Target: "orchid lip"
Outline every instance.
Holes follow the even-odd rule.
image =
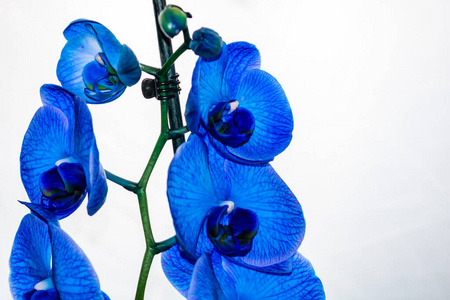
[[[210,240],[213,244],[216,250],[223,255],[232,257],[239,256],[245,256],[252,248],[253,239],[257,233],[259,228],[259,222],[258,217],[253,211],[234,206],[234,202],[230,201],[224,201],[221,206],[215,207],[213,208],[207,218],[206,225],[206,229]]]
[[[232,99],[234,100],[219,102],[211,106],[208,116],[207,123],[204,124],[205,128],[213,138],[219,141],[224,145],[236,148],[241,146],[249,141],[255,128],[255,119],[252,113],[248,109],[239,106],[239,101]]]
[[[64,218],[71,214],[81,203],[86,195],[87,191],[86,175],[81,164],[77,163],[70,163],[71,158],[66,158],[56,162],[56,166],[42,173],[39,179],[39,186],[42,194],[41,199],[41,204],[44,208],[52,211],[59,219]]]

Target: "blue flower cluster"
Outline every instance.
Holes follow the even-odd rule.
[[[141,73],[139,63],[131,50],[126,45],[121,45],[110,31],[99,23],[86,20],[78,20],[71,23],[64,31],[64,35],[68,41],[61,54],[57,69],[57,74],[62,86],[46,84],[41,87],[40,92],[43,106],[37,110],[24,137],[20,158],[21,177],[31,203],[22,202],[33,212],[23,218],[14,241],[10,259],[10,287],[14,299],[110,299],[101,290],[97,276],[91,264],[84,253],[76,244],[59,226],[59,220],[67,217],[75,211],[87,195],[88,199],[87,211],[89,215],[95,214],[104,204],[107,193],[106,175],[101,164],[94,134],[91,115],[86,103],[106,103],[120,96],[126,87],[137,83]]]
[[[185,113],[187,125],[192,133],[187,142],[179,147],[168,170],[167,192],[178,243],[162,254],[162,266],[170,282],[188,299],[325,299],[322,283],[307,259],[297,252],[304,237],[305,223],[301,207],[295,196],[269,163],[288,146],[292,138],[293,118],[290,106],[283,89],[274,77],[260,69],[260,55],[255,46],[244,42],[225,44],[217,33],[205,27],[195,32],[189,46],[200,57],[195,67]],[[20,158],[21,175],[30,203],[20,202],[32,210],[22,220],[15,238],[10,259],[10,287],[14,299],[110,299],[101,289],[96,273],[85,254],[60,227],[59,220],[69,217],[88,196],[87,212],[93,216],[105,202],[107,192],[106,175],[100,161],[90,113],[86,103],[97,104],[113,101],[123,93],[126,87],[137,83],[141,75],[140,64],[129,47],[121,44],[109,30],[97,22],[79,19],[71,23],[63,33],[67,40],[57,67],[57,75],[62,86],[44,84],[40,91],[43,105],[35,114],[24,137]],[[169,6],[160,20],[167,35],[171,38],[186,28],[185,19],[191,15],[174,6]]]
[[[162,254],[162,267],[169,280],[184,297],[191,299],[325,299],[322,283],[315,273],[310,263],[297,251],[304,237],[305,223],[301,207],[295,196],[268,162],[285,149],[292,139],[293,116],[285,93],[275,78],[260,69],[260,56],[256,46],[243,42],[228,44],[223,43],[220,54],[214,57],[200,57],[195,68],[185,114],[188,127],[192,132],[188,141],[178,149],[169,168],[167,187],[168,198],[176,232],[178,244]]]

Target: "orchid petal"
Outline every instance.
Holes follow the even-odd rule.
[[[102,51],[99,43],[95,37],[91,35],[78,35],[67,42],[61,53],[60,59],[57,66],[57,77],[63,87],[69,91],[83,98],[88,101],[90,101],[90,99],[86,97],[84,92],[85,86],[82,75],[84,67],[89,63],[95,60],[96,55]]]
[[[166,276],[173,286],[186,298],[189,288],[192,274],[194,269],[194,265],[190,263],[182,257],[178,245],[176,244],[171,248],[167,251],[163,252],[161,256],[161,262],[163,270]]]
[[[121,81],[126,85],[131,86],[137,83],[140,79],[142,73],[140,67],[139,63],[133,51],[128,46],[124,44],[121,48],[120,56],[118,64],[116,71]]]
[[[210,254],[203,254],[196,262],[192,277],[187,299],[192,300],[228,300],[224,293],[215,275],[212,264]]]
[[[94,37],[96,36],[94,31],[93,31],[91,27],[87,27],[86,24],[91,24],[95,23],[100,24],[100,23],[93,21],[85,19],[78,19],[73,21],[66,27],[66,28],[63,33],[64,37],[68,40],[80,35],[91,35]]]
[[[222,262],[225,270],[232,278],[236,284],[237,289],[241,299],[291,299],[314,300],[324,300],[325,296],[322,284],[320,280],[315,274],[314,270],[310,262],[299,253],[296,253],[293,258],[293,272],[289,275],[276,275],[268,274],[247,269],[226,261]]]
[[[69,123],[69,132],[73,131],[74,122],[75,118],[74,111],[74,95],[69,92],[61,87],[56,85],[50,84],[43,84],[40,89],[40,94],[42,102],[45,105],[51,106],[60,109],[66,116]]]
[[[204,219],[211,207],[215,206],[216,197],[211,180],[208,168],[207,150],[202,140],[194,135],[190,140],[179,147],[173,159],[168,171],[167,192],[175,229],[178,237],[182,242],[187,252],[194,254],[195,252],[197,241],[201,228]]]
[[[282,152],[289,144],[292,138],[293,122],[292,112],[288,101],[282,88],[273,76],[261,70],[258,69],[247,72],[240,84],[235,98],[239,103],[241,107],[246,108],[251,111],[255,119],[255,128],[249,141],[245,144],[237,148],[227,147],[228,151],[232,154],[243,159],[260,160],[262,161],[270,159]]]
[[[262,267],[251,265],[244,262],[241,257],[224,257],[224,259],[226,259],[232,263],[233,263],[242,267],[269,274],[283,275],[292,273],[293,267],[293,261],[292,257],[280,262],[275,264]]]
[[[187,126],[192,133],[198,134],[200,127],[201,129],[200,122],[200,111],[198,103],[198,97],[197,95],[198,91],[198,87],[193,85],[189,93],[188,98],[186,105],[185,116]]]
[[[92,126],[92,116],[86,104],[82,99],[76,98],[75,101],[75,113],[76,117],[75,134],[75,153],[76,159],[82,164],[86,176],[86,180],[88,187],[88,214],[92,215],[101,208],[106,199],[107,190],[106,175],[99,161],[99,154]]]
[[[34,215],[47,224],[52,224],[55,226],[59,226],[59,222],[57,217],[55,214],[48,210],[42,207],[42,205],[34,203],[30,203],[21,201],[18,202],[24,205],[30,209]]]
[[[90,262],[84,253],[72,239],[60,228],[49,224],[52,252],[52,266],[54,283],[62,299],[98,299],[103,300],[103,294],[100,288],[98,277]]]
[[[120,44],[120,43],[111,31],[101,24],[96,22],[86,22],[85,25],[88,28],[92,28],[92,30],[95,34],[99,42],[104,53],[114,70],[116,70],[120,79],[125,85],[130,86],[134,85],[139,81],[141,74],[140,65],[134,53],[128,46]]]
[[[21,170],[21,175],[23,183],[30,199],[34,203],[40,203],[41,192],[39,186],[39,178],[42,173],[52,168],[58,160],[68,157],[71,151],[70,142],[72,135],[69,130],[69,123],[65,114],[61,110],[49,106],[45,106],[38,109],[33,118],[24,137],[20,156]]]
[[[103,205],[105,203],[108,190],[106,174],[103,167],[99,161],[98,151],[94,142],[93,149],[95,149],[91,152],[90,165],[90,172],[91,176],[90,179],[91,183],[91,187],[89,192],[87,209],[90,216],[94,215]]]
[[[230,99],[235,99],[236,91],[239,86],[241,79],[246,72],[252,69],[259,69],[261,64],[260,54],[257,48],[253,45],[246,42],[236,42],[228,45],[228,58],[227,66],[223,78],[222,87],[226,87],[230,90],[223,90],[222,93],[224,94],[228,94]]]
[[[194,107],[198,107],[200,111],[199,110],[200,121],[207,125],[208,113],[211,106],[219,102],[232,99],[225,99],[228,95],[222,91],[227,89],[222,86],[222,81],[227,63],[228,58],[227,45],[223,43],[221,54],[217,58],[209,59],[199,58],[193,73],[192,82],[192,87],[197,86],[198,90],[196,99],[190,99],[198,102],[195,105],[187,102],[187,106]]]
[[[261,165],[244,165],[235,163],[217,156],[214,161],[209,159],[210,174],[225,174],[220,176],[211,176],[215,187],[223,184],[224,180],[229,182],[229,190],[225,190],[227,194],[223,194],[224,190],[216,189],[218,199],[224,198],[228,201],[234,202],[234,206],[250,210],[257,214],[259,221],[259,230],[253,240],[252,250],[241,259],[246,263],[262,267],[278,263],[293,255],[303,240],[305,228],[305,223],[301,207],[295,196],[284,182],[269,164]]]
[[[28,214],[22,220],[15,237],[9,262],[11,272],[9,277],[11,292],[14,299],[21,299],[24,294],[32,290],[37,283],[51,276],[50,262],[51,252],[48,229],[47,225],[32,214]]]

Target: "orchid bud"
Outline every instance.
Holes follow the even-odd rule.
[[[176,36],[179,32],[187,28],[187,18],[190,18],[192,16],[190,14],[183,11],[179,6],[173,5],[167,5],[160,13],[158,17],[158,22],[162,31],[168,38],[172,38]]]
[[[216,56],[220,54],[222,47],[222,38],[214,31],[208,28],[202,28],[194,32],[192,41],[191,41],[189,46],[194,52],[194,53],[203,58],[211,58]]]

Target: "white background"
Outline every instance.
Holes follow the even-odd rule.
[[[314,1],[186,0],[176,2],[195,17],[189,21],[191,32],[203,26],[213,28],[228,42],[245,40],[258,46],[262,57],[262,68],[275,76],[284,88],[292,107],[295,120],[294,138],[289,148],[275,159],[273,166],[297,196],[303,208],[307,223],[306,236],[300,250],[312,263],[323,282],[328,299],[450,299],[449,218],[450,82],[450,2],[444,0]],[[19,175],[19,155],[23,136],[34,113],[40,107],[39,88],[44,82],[57,84],[56,65],[65,42],[61,31],[75,18],[95,19],[108,27],[122,43],[129,45],[142,63],[160,66],[151,0],[107,1],[47,1],[0,0],[1,45],[0,50],[0,131],[1,135],[0,216],[0,299],[9,299],[8,261],[14,236],[21,219],[29,211],[16,200],[28,200]],[[94,217],[87,216],[85,203],[70,217],[62,221],[61,225],[85,251],[98,273],[102,288],[113,299],[133,299],[144,250],[144,241],[136,196],[110,182],[107,203]],[[102,162],[106,169],[131,180],[138,181],[157,138],[159,127],[159,105],[156,100],[144,100],[138,83],[116,101],[106,105],[90,106]],[[165,194],[165,182],[172,153],[170,144],[163,153],[149,184],[151,219],[156,240],[166,239],[174,234]],[[181,299],[180,295],[165,279],[157,256],[151,269],[146,294],[148,299]],[[181,57],[176,65],[182,82],[181,100],[184,107],[196,58],[191,51]],[[178,46],[182,38],[176,37],[174,43]]]

